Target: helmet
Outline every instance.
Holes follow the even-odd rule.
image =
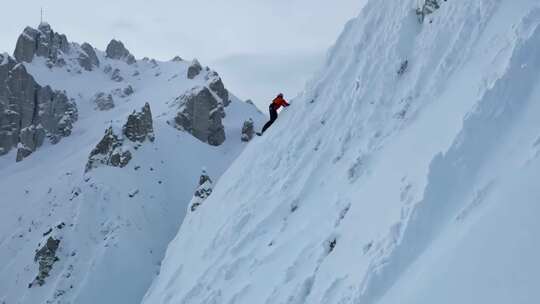
[[[284,94],[283,96],[283,93],[279,93],[277,96],[277,97],[282,98],[283,98]]]

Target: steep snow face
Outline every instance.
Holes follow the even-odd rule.
[[[329,55],[325,69],[279,118],[264,137],[256,139],[222,177],[207,200],[193,213],[188,215],[174,241],[170,244],[159,274],[142,303],[529,303],[539,301],[538,279],[540,247],[537,237],[540,230],[537,180],[540,176],[540,77],[540,8],[537,1],[461,0],[439,1],[440,7],[426,15],[421,24],[416,13],[417,1],[369,1],[358,18],[350,21]]]
[[[252,118],[259,126],[264,117],[255,107],[227,93],[228,100],[223,100],[224,92],[217,81],[217,74],[206,67],[191,79],[186,76],[191,63],[177,59],[168,63],[145,59],[133,62],[126,56],[116,59],[107,58],[105,52],[94,50],[100,64],[86,70],[79,62],[80,50],[78,44],[70,44],[70,51],[57,53],[60,65],[51,64],[50,58],[36,56],[23,64],[39,84],[62,90],[75,101],[79,110],[79,119],[73,126],[72,134],[56,145],[46,144],[20,163],[14,163],[14,150],[0,159],[0,261],[0,303],[139,303],[158,270],[168,244],[177,232],[198,184],[201,168],[205,168],[214,182],[247,145],[241,141],[243,122]],[[196,87],[209,87],[220,108],[225,141],[218,146],[212,146],[175,127],[171,123],[179,110],[177,98]],[[144,127],[152,136],[125,136],[122,149],[131,153],[131,159],[120,168],[97,164],[84,173],[89,155],[109,127],[118,135],[132,111],[140,111],[147,102],[149,108],[140,117],[152,112],[153,127],[132,122],[130,132],[135,133]],[[95,96],[104,96],[105,103],[112,99],[114,103],[100,108]],[[145,124],[152,120],[144,116]]]

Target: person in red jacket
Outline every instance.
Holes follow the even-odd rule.
[[[278,115],[277,111],[281,106],[288,107],[290,104],[283,98],[283,94],[281,93],[277,95],[277,96],[272,102],[269,106],[270,119],[263,127],[261,132],[257,133],[258,136],[261,136],[274,122],[277,119]]]

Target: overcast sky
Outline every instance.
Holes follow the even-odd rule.
[[[41,6],[45,11],[45,21],[49,22],[55,31],[66,34],[70,41],[87,42],[103,51],[111,38],[121,39],[137,58],[146,56],[166,61],[176,55],[187,59],[198,58],[202,63],[215,69],[223,76],[225,83],[234,93],[243,98],[253,97],[256,101],[269,98],[274,91],[281,91],[294,96],[302,87],[304,82],[316,69],[329,46],[335,41],[346,21],[358,14],[364,0],[165,0],[153,1],[131,0],[103,0],[85,1],[63,0],[28,0],[24,1],[2,0],[2,17],[0,21],[0,51],[12,53],[18,36],[26,25],[38,26]]]

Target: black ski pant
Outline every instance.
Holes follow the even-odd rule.
[[[263,127],[261,133],[264,133],[274,122],[277,119],[278,115],[277,110],[275,109],[273,104],[272,103],[269,107],[270,119]]]

